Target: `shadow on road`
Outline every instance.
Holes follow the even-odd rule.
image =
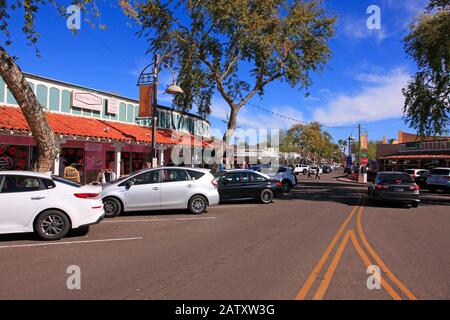
[[[295,200],[316,201],[320,202],[327,201],[342,203],[349,206],[353,206],[357,204],[360,197],[367,192],[367,188],[363,186],[354,185],[330,181],[322,181],[314,180],[310,181],[306,180],[301,180],[299,184],[288,193],[278,200],[285,201]]]

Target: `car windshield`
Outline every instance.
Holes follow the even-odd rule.
[[[412,183],[414,182],[410,175],[406,173],[381,173],[378,178],[379,181],[383,183]]]
[[[430,174],[433,175],[443,175],[445,176],[450,175],[450,169],[433,169]]]

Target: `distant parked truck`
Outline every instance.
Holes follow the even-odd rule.
[[[306,175],[310,169],[310,167],[309,165],[301,164],[296,164],[294,168],[294,173],[297,175],[301,173],[304,175]]]

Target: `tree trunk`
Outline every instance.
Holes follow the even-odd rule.
[[[49,126],[45,113],[25,78],[22,72],[13,59],[1,45],[0,47],[0,75],[15,98],[21,108],[23,113],[30,128],[38,149],[38,154],[35,169],[39,172],[46,172],[50,170],[54,162],[56,155],[56,148],[53,130]]]

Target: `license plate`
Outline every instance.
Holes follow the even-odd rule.
[[[396,192],[402,192],[403,190],[403,188],[401,187],[395,187],[394,190]]]

